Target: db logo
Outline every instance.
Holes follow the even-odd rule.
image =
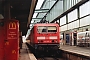
[[[16,29],[16,23],[14,22],[10,22],[9,25],[9,29]]]

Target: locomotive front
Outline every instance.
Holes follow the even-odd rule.
[[[34,29],[35,34],[34,37],[35,46],[34,44],[35,50],[43,51],[47,51],[48,50],[49,51],[54,50],[58,50],[59,48],[59,42],[60,44],[59,35],[59,28],[58,24],[36,24],[35,28]]]

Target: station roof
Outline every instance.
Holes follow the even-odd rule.
[[[35,7],[36,7],[38,1],[40,1],[41,3],[42,0],[0,0],[0,19],[2,14],[4,18],[7,17],[13,18],[19,20],[20,24],[20,30],[22,31],[23,35],[26,35],[29,28],[30,29],[29,27],[32,27],[33,24],[35,24],[30,22],[35,22],[36,21],[37,24],[37,21],[35,20],[43,20],[41,19],[44,18],[47,14],[46,13],[50,11],[59,0],[49,0],[49,3],[51,1],[56,2],[51,6],[53,7],[46,9],[47,8],[43,9],[39,8],[41,9],[36,9],[35,11]],[[61,18],[63,16],[70,12],[76,8],[77,8],[81,5],[90,0],[83,0],[81,1],[77,4],[75,5],[71,8],[57,17],[51,22],[57,21],[56,20]],[[37,17],[40,13],[41,15],[41,13],[45,13],[45,16],[44,16],[40,18],[41,17]],[[42,7],[45,2],[46,1],[48,0],[43,0],[43,5],[42,3]],[[35,18],[34,16],[33,18],[34,13],[38,13],[37,14]],[[31,25],[31,26],[28,25],[32,24]],[[39,4],[41,4],[40,2]],[[11,16],[8,16],[9,15]]]
[[[32,18],[38,0],[0,0],[0,5],[2,5],[2,8],[3,8],[2,14],[5,17],[5,13],[4,12],[6,11],[4,10],[4,6],[6,9],[10,9],[10,19],[13,18],[19,20],[19,23],[20,23],[20,29],[22,31],[23,35],[26,35],[28,28],[30,27],[28,25],[30,24],[30,21]],[[6,14],[6,15],[9,15],[9,14]],[[7,7],[5,7],[6,5]],[[8,10],[6,10],[7,12]],[[8,6],[7,6],[8,5]],[[1,7],[1,6],[0,6]],[[10,7],[10,8],[9,7]],[[1,14],[1,13],[0,14]]]

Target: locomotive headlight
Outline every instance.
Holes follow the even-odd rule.
[[[49,39],[57,39],[57,36],[50,36]]]

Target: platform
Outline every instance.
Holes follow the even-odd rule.
[[[90,57],[90,48],[80,47],[76,46],[64,45],[60,45],[60,49],[65,51],[77,54],[85,56]]]
[[[25,43],[22,44],[22,50],[21,48],[20,53],[19,60],[37,60],[33,54],[31,53],[30,52]]]

